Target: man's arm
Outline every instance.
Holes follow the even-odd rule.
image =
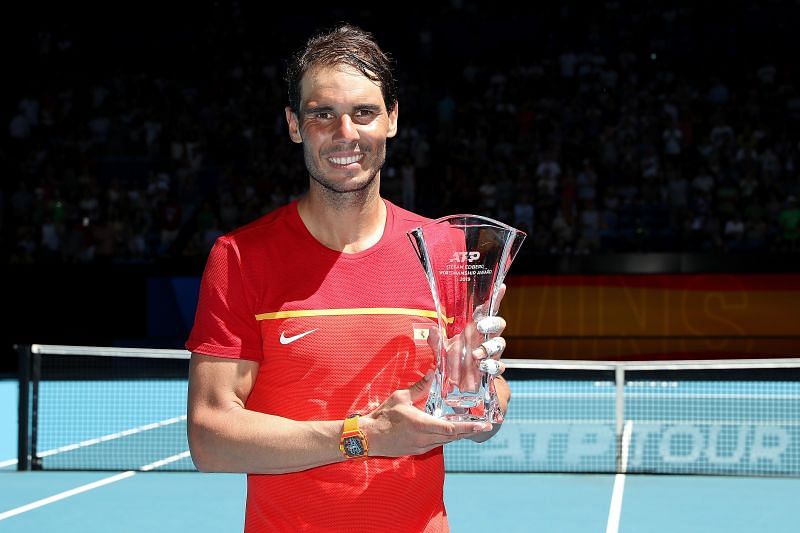
[[[188,436],[193,461],[200,471],[277,473],[298,471],[343,460],[338,445],[342,422],[333,421],[297,422],[275,416],[247,410],[244,405],[256,379],[258,363],[245,360],[233,360],[193,354],[190,366],[188,408]]]
[[[296,421],[245,409],[245,402],[255,382],[259,364],[251,361],[225,359],[193,353],[190,367],[188,407],[188,437],[193,460],[200,471],[263,473],[283,473],[300,471],[345,460],[338,447],[344,421]],[[371,456],[397,456],[417,454],[483,430],[485,426],[479,423],[455,423],[437,419],[413,406],[427,396],[431,378],[430,374],[407,389],[396,391],[376,410],[360,418],[360,428],[367,436]]]

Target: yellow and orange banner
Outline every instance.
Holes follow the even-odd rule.
[[[626,360],[631,359],[688,359],[784,357],[800,356],[800,274],[660,274],[656,275],[542,275],[510,277],[507,281],[508,291],[502,303],[500,313],[509,323],[504,335],[508,341],[505,358]]]

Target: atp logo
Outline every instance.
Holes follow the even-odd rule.
[[[449,263],[463,263],[468,262],[472,263],[480,259],[480,252],[474,251],[469,252],[454,252],[452,256],[449,261]]]

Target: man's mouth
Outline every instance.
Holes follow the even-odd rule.
[[[364,154],[362,153],[346,156],[328,157],[328,161],[336,165],[345,166],[359,162],[364,158]]]

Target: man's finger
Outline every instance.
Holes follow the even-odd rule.
[[[492,424],[489,422],[454,422],[455,429],[457,434],[462,436],[478,432],[487,431],[492,429]]]
[[[428,372],[418,381],[410,386],[408,390],[409,390],[410,399],[413,404],[416,404],[427,399],[430,388],[433,378],[434,370],[428,370]]]
[[[452,441],[474,433],[490,430],[492,425],[490,422],[473,421],[467,421],[463,422],[440,419],[424,413],[420,413],[425,420],[424,428],[422,428],[425,432],[442,436],[442,441]]]
[[[481,371],[485,372],[490,375],[495,376],[501,375],[505,369],[505,364],[501,361],[493,359],[485,359],[481,361],[481,362],[479,367]]]
[[[506,292],[507,288],[506,284],[502,283],[495,298],[493,302],[492,310],[491,314],[494,315],[498,313],[500,304]]]
[[[440,340],[440,335],[438,327],[434,326],[431,326],[428,331],[427,342],[430,347],[435,353],[438,348]]]
[[[475,307],[473,314],[473,321],[478,322],[487,317],[497,315],[501,302],[506,292],[506,285],[502,283],[493,299],[485,301],[485,302]],[[490,301],[492,305],[490,310],[489,307]]]
[[[506,322],[502,317],[496,316],[490,316],[482,319],[477,322],[476,325],[478,332],[487,335],[496,335],[502,332],[506,326]]]
[[[505,338],[499,337],[495,337],[480,344],[473,352],[473,357],[476,359],[481,360],[489,358],[498,358],[504,350],[506,346]]]

